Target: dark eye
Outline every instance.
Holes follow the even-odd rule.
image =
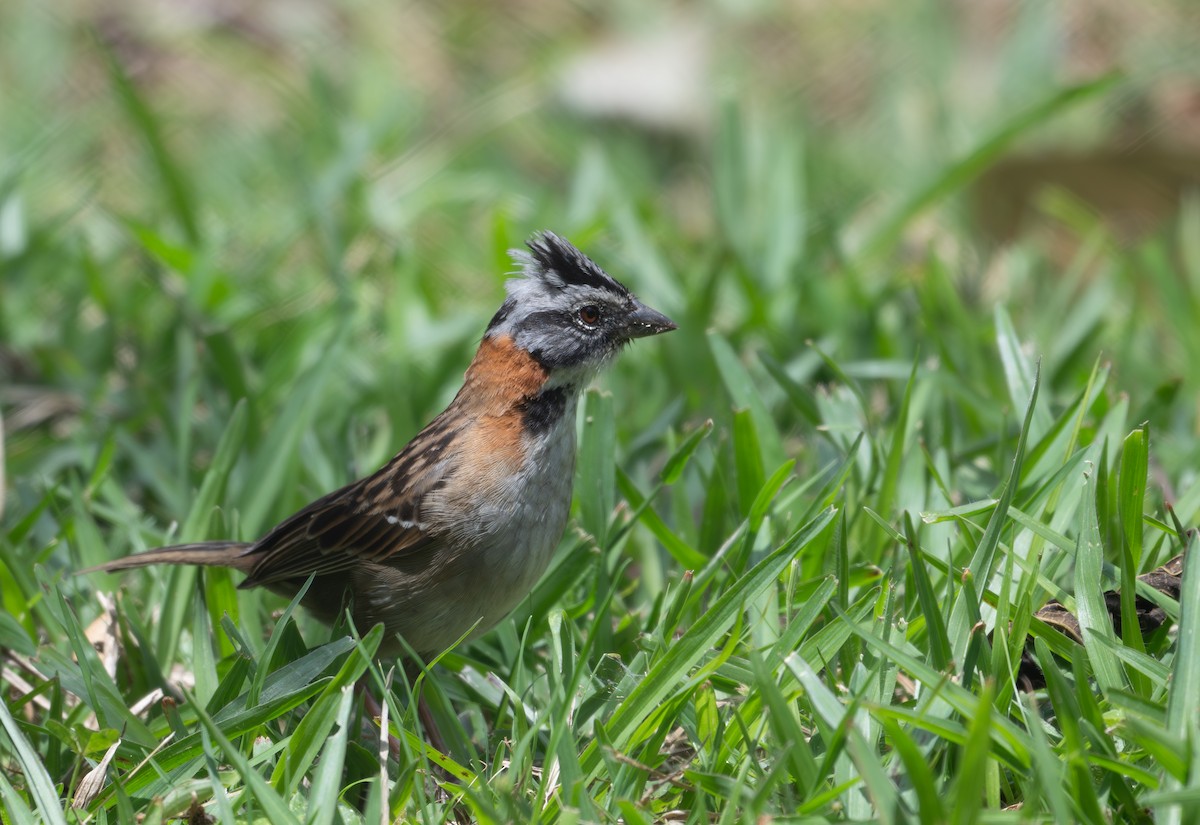
[[[578,310],[578,317],[586,326],[594,326],[599,322],[601,314],[599,308],[594,305],[585,305]]]

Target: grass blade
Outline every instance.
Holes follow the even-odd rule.
[[[196,245],[200,240],[199,222],[196,217],[193,205],[195,198],[189,187],[185,178],[168,149],[157,117],[143,99],[114,54],[106,47],[101,44],[101,50],[106,61],[110,79],[125,110],[126,114],[145,142],[157,174],[167,196],[167,202],[170,210],[191,245]]]
[[[946,672],[952,656],[951,646],[940,605],[917,541],[916,531],[910,514],[905,513],[905,530],[904,543],[910,557],[910,567],[916,587],[922,615],[925,621],[929,638],[929,651],[933,665],[940,671]]]
[[[6,702],[0,700],[0,723],[32,794],[43,821],[55,825],[66,825],[62,802],[54,788],[54,784],[37,753],[22,732],[9,710]]]
[[[1096,636],[1115,644],[1115,638],[1111,618],[1104,600],[1103,551],[1096,511],[1096,494],[1093,490],[1092,478],[1084,477],[1082,523],[1076,551],[1075,580],[1075,598],[1083,640],[1098,683],[1105,694],[1126,687],[1126,682],[1120,662],[1113,654],[1110,646],[1096,641]]]
[[[709,336],[709,345],[724,384],[733,402],[735,408],[748,410],[753,420],[755,432],[761,452],[759,463],[763,466],[773,466],[786,454],[776,424],[751,376],[729,343],[713,331]]]
[[[969,570],[976,580],[985,586],[992,575],[1002,533],[1008,521],[1008,511],[1020,482],[1023,459],[1036,405],[1040,383],[1040,365],[1035,373],[1022,427],[1019,434],[1010,472],[983,535],[971,559]],[[963,587],[954,604],[948,624],[948,633],[954,647],[954,659],[962,662],[970,637],[969,629],[973,624],[969,614],[980,605],[967,605],[968,589]]]
[[[1177,732],[1185,737],[1191,748],[1191,757],[1194,763],[1197,744],[1200,740],[1200,564],[1194,564],[1194,540],[1188,543],[1189,555],[1193,562],[1185,565],[1179,601],[1181,612],[1171,689],[1167,700],[1167,730]],[[1173,825],[1194,821],[1200,814],[1200,779],[1193,768],[1186,785],[1170,775],[1165,779],[1162,790],[1167,793],[1174,791],[1187,791],[1191,794],[1180,797],[1180,804],[1173,804],[1168,798],[1154,804],[1156,821]]]
[[[615,504],[616,468],[615,462],[616,440],[612,395],[589,389],[584,400],[584,422],[579,451],[579,467],[577,485],[577,497],[581,527],[595,538],[599,547],[607,548],[609,524]]]
[[[1017,138],[1064,112],[1111,89],[1120,79],[1120,75],[1110,74],[1099,79],[1056,91],[1003,124],[962,159],[944,166],[936,177],[913,193],[880,226],[865,243],[859,259],[866,261],[887,250],[920,213],[948,195],[961,190],[1005,152]]]
[[[223,751],[226,759],[241,778],[246,788],[267,816],[269,822],[281,825],[301,825],[292,812],[286,800],[279,796],[250,762],[225,734],[221,727],[196,702],[194,709],[198,719],[205,732]]]
[[[823,512],[797,532],[723,593],[695,624],[655,663],[605,725],[606,736],[617,748],[624,747],[636,727],[663,702],[673,687],[735,621],[747,603],[776,579],[797,555],[813,542],[832,521],[835,511],[831,509]],[[580,759],[581,768],[586,776],[593,776],[601,764],[598,747],[594,742],[585,749]]]

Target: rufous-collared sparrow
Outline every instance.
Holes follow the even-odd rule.
[[[529,252],[512,253],[525,276],[506,282],[506,299],[490,323],[453,402],[379,471],[308,504],[255,542],[210,541],[160,548],[110,562],[90,570],[114,571],[160,563],[226,566],[247,574],[240,587],[264,586],[291,598],[315,574],[302,603],[320,618],[332,622],[346,605],[361,631],[382,622],[386,630],[382,655],[404,653],[399,636],[425,660],[439,654],[469,632],[474,637],[496,625],[527,595],[546,568],[565,529],[572,495],[576,436],[576,406],[582,388],[633,339],[676,329],[668,317],[650,308],[566,240],[544,231],[528,242]]]

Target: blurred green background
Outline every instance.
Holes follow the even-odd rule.
[[[1200,174],[1200,58],[1193,46],[1198,14],[1186,3],[768,3],[650,4],[209,2],[37,3],[13,0],[0,21],[3,300],[4,392],[12,476],[47,470],[36,431],[71,435],[81,417],[123,420],[134,433],[179,378],[169,357],[182,333],[227,335],[230,360],[267,361],[284,346],[302,361],[326,345],[332,317],[354,315],[354,361],[323,410],[351,428],[387,423],[402,435],[420,425],[445,399],[478,329],[499,296],[507,249],[541,226],[567,233],[620,277],[686,323],[664,357],[641,352],[624,364],[652,394],[646,403],[619,402],[636,420],[680,395],[689,415],[710,416],[714,400],[702,379],[707,327],[790,360],[813,338],[844,359],[939,355],[938,320],[904,294],[932,254],[986,322],[991,303],[1003,302],[1056,370],[1110,352],[1129,372],[1128,391],[1145,404],[1159,379],[1187,378],[1197,335],[1170,322],[1183,308],[1130,272],[1100,298],[1085,243],[1129,243],[1168,235]],[[926,210],[899,212],[942,173],[1056,89],[1116,70],[1119,82],[1042,120],[931,197]],[[1075,354],[1056,314],[1037,311],[1047,295],[1094,305],[1085,323],[1107,325],[1111,332]],[[247,368],[227,377],[230,404],[242,383],[268,380]]]
[[[1040,359],[1042,382],[1018,504],[1061,539],[1053,548],[1012,524],[1013,541],[1034,563],[1013,575],[1025,608],[1036,608],[1070,580],[1070,543],[1093,523],[1075,521],[1080,468],[1116,471],[1115,445],[1142,422],[1150,423],[1149,480],[1125,513],[1153,515],[1144,556],[1106,543],[1105,559],[1144,573],[1178,550],[1162,504],[1173,501],[1184,525],[1200,515],[1200,324],[1200,7],[1188,0],[932,1],[617,3],[132,0],[123,3],[9,0],[0,5],[0,411],[5,439],[0,491],[2,646],[46,656],[68,637],[40,595],[51,578],[77,597],[83,625],[105,612],[67,571],[179,537],[254,536],[311,499],[377,467],[449,401],[512,268],[506,253],[540,228],[564,234],[681,327],[669,336],[636,344],[598,384],[612,395],[588,402],[602,427],[586,431],[570,562],[597,575],[562,574],[535,594],[529,640],[516,622],[470,648],[478,668],[520,682],[546,670],[545,614],[561,601],[581,638],[593,630],[588,666],[655,661],[651,635],[672,639],[805,516],[837,503],[845,532],[799,564],[811,580],[836,567],[839,609],[894,574],[911,641],[929,644],[909,566],[864,507],[887,523],[999,495]],[[182,649],[190,579],[103,579],[170,613],[155,632],[158,664],[112,676],[128,691],[153,685]],[[918,526],[947,606],[978,541],[978,510]],[[260,638],[277,601],[238,591],[211,572],[207,606]],[[711,418],[714,435],[636,523],[629,516],[680,442]],[[663,587],[712,559],[718,572],[661,626]],[[445,688],[487,728],[498,700],[477,685]],[[722,568],[718,556],[771,507],[759,541]],[[926,786],[935,797],[957,779],[956,744],[937,741],[951,754]],[[65,738],[45,737],[48,765],[82,771]],[[757,499],[782,465],[783,503]],[[1037,770],[1003,800],[1036,799]],[[848,669],[865,648],[856,641],[830,655]],[[1119,519],[1100,501],[1100,531],[1112,540]],[[1166,701],[1157,681],[1139,700],[1156,713]],[[732,696],[749,663],[720,688]]]
[[[1186,2],[1019,2],[602,4],[230,2],[10,3],[0,13],[0,263],[3,267],[0,337],[10,492],[91,460],[93,427],[152,443],[164,406],[190,401],[195,440],[141,464],[139,481],[177,513],[183,502],[165,481],[188,474],[240,395],[258,395],[255,411],[269,417],[286,399],[291,382],[348,323],[351,350],[312,412],[335,466],[302,468],[314,491],[333,483],[348,462],[365,471],[445,403],[510,268],[504,252],[543,226],[566,234],[683,326],[678,336],[637,350],[619,366],[621,423],[636,431],[668,408],[673,420],[701,420],[724,408],[703,334],[716,328],[740,349],[763,348],[802,381],[823,378],[808,340],[843,361],[958,357],[948,319],[916,300],[921,280],[948,279],[985,337],[993,304],[1005,304],[1032,352],[1077,381],[1100,353],[1113,360],[1136,407],[1152,404],[1177,381],[1195,399],[1197,245],[1195,200],[1187,192],[1200,178],[1200,58],[1193,47],[1198,13]],[[1061,89],[1119,72],[1107,87],[1006,130]],[[212,394],[181,395],[186,366],[220,379]],[[1191,445],[1162,458],[1185,466],[1197,457]],[[1185,405],[1173,422],[1190,435],[1197,425]],[[990,364],[961,363],[960,370],[996,375]]]

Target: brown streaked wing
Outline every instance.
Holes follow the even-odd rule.
[[[444,456],[455,454],[447,448],[462,430],[449,427],[440,416],[378,472],[318,499],[281,523],[249,549],[248,554],[260,556],[243,586],[254,586],[347,569],[364,560],[380,561],[399,556],[410,557],[428,549],[437,541],[420,519],[424,497],[441,486],[449,468]],[[439,447],[431,454],[425,449],[431,441]]]
[[[314,573],[330,573],[350,568],[365,559],[379,561],[389,557],[417,553],[429,546],[434,539],[415,526],[406,528],[389,522],[386,514],[357,511],[349,500],[343,499],[326,504],[318,510],[299,513],[275,531],[262,540],[262,555],[245,584],[251,586],[304,577]],[[325,531],[313,534],[308,528],[311,523],[320,523]]]

